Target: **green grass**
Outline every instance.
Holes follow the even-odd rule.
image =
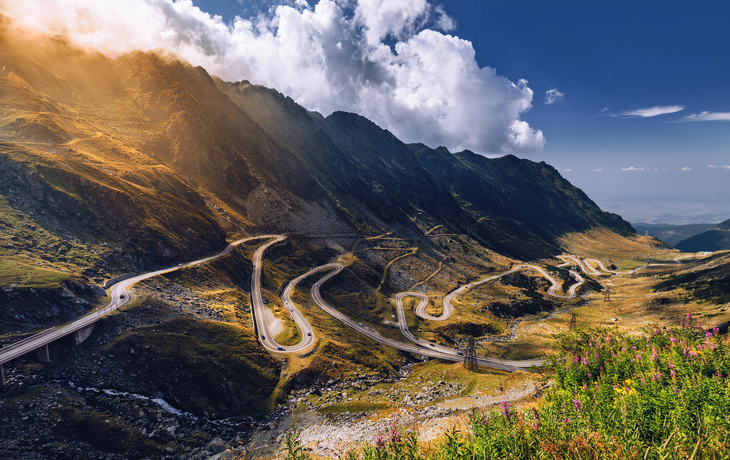
[[[280,322],[284,325],[283,330],[274,338],[279,345],[290,346],[299,344],[303,338],[301,330],[291,317],[289,312],[285,311],[284,310],[278,318]]]
[[[34,267],[9,260],[0,259],[0,287],[6,287],[14,284],[23,288],[50,289],[61,287],[61,283],[66,280],[73,278],[71,274],[65,273]]]
[[[628,270],[637,268],[646,265],[646,260],[642,259],[638,260],[631,259],[615,263],[616,267],[620,270]]]
[[[715,330],[706,332],[690,318],[685,317],[680,327],[661,331],[657,329],[640,336],[624,336],[607,329],[581,330],[559,336],[557,348],[561,352],[550,363],[553,385],[548,389],[542,403],[528,410],[516,411],[507,403],[501,403],[495,411],[472,411],[464,433],[454,426],[439,442],[425,446],[418,443],[417,428],[390,425],[371,443],[365,443],[347,454],[346,459],[527,459],[727,459],[730,435],[730,337]]]

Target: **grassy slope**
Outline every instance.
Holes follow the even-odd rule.
[[[674,246],[678,249],[687,252],[713,251],[730,250],[730,221],[725,221],[716,227],[681,241]]]
[[[11,286],[15,286],[24,288],[49,289],[61,287],[61,282],[70,279],[72,275],[65,273],[34,267],[7,260],[0,260],[0,287],[4,288]]]
[[[671,225],[647,224],[637,223],[632,225],[636,230],[638,234],[642,235],[653,236],[669,245],[674,246],[678,243],[684,240],[699,234],[716,226],[715,224],[701,224]]]
[[[271,396],[278,381],[278,366],[274,359],[259,347],[255,337],[243,328],[235,325],[189,319],[182,317],[160,325],[140,328],[123,335],[108,347],[107,351],[119,356],[116,361],[118,366],[129,372],[136,372],[140,378],[145,380],[152,391],[159,391],[170,396],[182,409],[200,415],[206,412],[216,418],[243,414],[261,417],[268,411]],[[138,350],[133,354],[128,353],[130,349]]]
[[[724,254],[709,263],[694,270],[686,270],[678,274],[669,276],[669,278],[655,286],[654,290],[657,292],[663,292],[674,289],[682,288],[691,298],[710,303],[714,303],[721,304],[730,302],[730,256]]]

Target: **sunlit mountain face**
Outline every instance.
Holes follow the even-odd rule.
[[[146,244],[144,260],[158,263],[219,245],[224,230],[233,226],[321,234],[367,229],[406,221],[420,211],[458,229],[470,229],[484,243],[526,258],[546,255],[557,249],[556,238],[569,231],[603,224],[622,232],[631,230],[625,223],[602,214],[588,198],[560,178],[556,170],[527,161],[456,158],[445,152],[443,167],[476,171],[472,180],[486,188],[473,196],[456,192],[453,183],[459,176],[434,174],[437,167],[424,164],[406,144],[364,117],[337,111],[327,117],[308,111],[277,92],[245,83],[230,84],[165,52],[132,52],[112,59],[59,37],[29,32],[7,18],[3,60],[10,73],[3,80],[7,102],[6,137],[52,168],[66,168],[68,174],[92,174],[103,191],[142,211],[124,211],[91,207],[64,184],[48,185],[58,196],[96,217],[83,223],[89,235],[114,237],[120,244]],[[530,242],[531,251],[495,236],[495,229],[506,226]],[[553,202],[560,199],[573,216],[567,221]],[[134,243],[125,243],[120,233],[135,231]],[[73,226],[80,223],[71,216],[54,218]],[[223,220],[214,203],[224,204],[227,213]],[[142,206],[145,199],[155,200],[154,206]],[[534,192],[556,188],[555,194]]]

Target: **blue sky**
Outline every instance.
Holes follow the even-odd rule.
[[[192,63],[228,80],[244,79],[280,90],[306,107],[327,114],[337,109],[361,113],[408,142],[423,142],[431,146],[445,145],[453,151],[467,148],[492,157],[508,153],[552,164],[606,210],[617,212],[630,221],[682,223],[730,219],[730,26],[730,1],[616,1],[606,2],[525,0],[521,2],[505,0],[263,0],[65,0],[63,7],[50,0],[0,1],[0,11],[35,28],[63,34],[112,56],[135,49],[170,48]]]
[[[495,67],[509,79],[526,78],[535,92],[534,108],[522,117],[533,126],[544,131],[547,142],[542,153],[531,158],[540,158],[560,168],[565,176],[606,208],[619,211],[636,222],[644,213],[679,221],[686,215],[701,219],[730,219],[730,170],[708,167],[730,163],[730,121],[675,123],[687,116],[704,112],[730,113],[730,30],[726,21],[730,14],[730,2],[545,2],[539,1],[521,2],[519,9],[510,1],[472,2],[453,0],[445,2],[446,10],[459,21],[456,33],[473,41],[479,63]],[[685,107],[681,112],[647,118],[622,118],[606,117],[641,108],[676,105]],[[549,105],[541,104],[540,94],[555,87],[565,94],[564,101]],[[620,171],[633,166],[650,171]],[[671,211],[672,201],[676,202],[676,215]]]

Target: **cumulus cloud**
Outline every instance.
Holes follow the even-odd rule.
[[[681,168],[681,171],[689,171],[692,169],[689,167],[685,167]]]
[[[704,111],[698,114],[692,114],[685,117],[680,120],[682,121],[730,121],[730,112],[712,112]]]
[[[561,101],[564,99],[565,94],[561,92],[556,88],[552,88],[554,89],[549,89],[546,93],[545,104],[552,104],[556,102]]]
[[[646,169],[642,168],[636,168],[632,166],[627,168],[622,168],[621,171],[643,171]]]
[[[444,11],[444,7],[440,5],[435,8],[438,18],[436,24],[440,29],[446,32],[450,32],[456,29],[456,21]]]
[[[146,50],[165,48],[227,80],[236,81],[243,79],[277,89],[311,110],[317,110],[326,115],[336,110],[352,111],[364,115],[407,142],[423,142],[432,146],[444,145],[453,151],[467,148],[483,154],[524,153],[541,150],[545,143],[543,133],[519,118],[532,107],[533,92],[525,80],[510,81],[489,67],[480,67],[475,58],[475,50],[470,42],[445,33],[454,30],[456,24],[442,7],[435,7],[427,0],[320,0],[315,4],[300,0],[271,7],[265,12],[247,18],[237,17],[229,23],[196,7],[192,0],[54,0],[0,1],[0,11],[32,27],[51,33],[61,34],[113,56],[135,49]]]
[[[626,111],[621,114],[622,117],[639,117],[644,118],[653,117],[661,115],[675,113],[684,110],[684,106],[658,106],[647,108],[643,108]]]
[[[708,165],[708,168],[717,168],[726,169],[730,169],[730,165],[725,165],[721,166],[717,165]]]

